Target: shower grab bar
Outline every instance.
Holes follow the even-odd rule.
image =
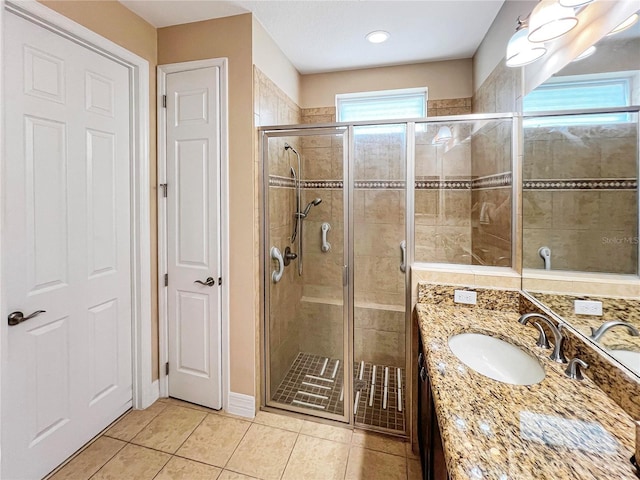
[[[273,246],[270,251],[271,258],[278,261],[278,269],[272,272],[272,281],[277,284],[281,279],[283,275],[285,266],[283,257],[280,251],[277,247]]]
[[[327,234],[330,229],[331,231],[331,227],[328,222],[324,222],[321,226],[321,230],[322,242],[321,248],[322,252],[329,252],[331,248],[331,244],[327,241]]]
[[[406,272],[406,241],[404,240],[400,242],[401,257],[401,261],[400,268],[401,272]]]

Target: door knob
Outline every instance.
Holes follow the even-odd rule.
[[[10,326],[14,326],[39,315],[47,311],[39,310],[25,317],[22,312],[18,311],[13,312],[8,315],[8,323]]]
[[[194,281],[194,283],[196,283],[200,284],[204,286],[208,286],[210,287],[215,285],[215,281],[212,277],[208,277],[204,282],[199,280]]]

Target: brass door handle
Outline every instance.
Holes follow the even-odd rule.
[[[39,315],[46,312],[45,310],[39,310],[25,317],[23,313],[19,311],[12,312],[8,316],[8,323],[10,326],[14,326]]]
[[[215,281],[212,277],[208,277],[204,282],[199,280],[194,281],[194,283],[196,283],[200,284],[204,286],[210,286],[208,287],[214,286],[216,282]]]

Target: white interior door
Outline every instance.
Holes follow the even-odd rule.
[[[184,400],[216,409],[221,409],[220,280],[220,187],[220,67],[209,67],[166,74],[167,158],[168,297],[169,395]]]
[[[2,479],[34,479],[44,476],[131,406],[132,393],[131,330],[130,199],[130,114],[129,73],[126,67],[11,13],[6,13],[4,26],[5,136],[3,175],[2,316],[4,339],[2,402]],[[24,318],[42,309],[41,314],[12,326],[6,326],[12,312],[22,312]],[[20,321],[20,314],[14,313],[13,318]]]

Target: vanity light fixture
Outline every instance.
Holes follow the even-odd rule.
[[[584,59],[592,55],[596,50],[596,46],[592,45],[574,59],[573,58],[572,62],[576,62]]]
[[[386,41],[390,38],[390,34],[388,32],[381,30],[376,30],[378,31],[373,31],[367,34],[365,38],[371,43],[378,44],[378,43],[382,43]]]
[[[528,38],[531,42],[542,43],[557,38],[565,34],[574,28],[578,23],[578,19],[575,15],[573,8],[561,6],[556,0],[541,0],[536,6],[531,13],[529,21],[529,34]]]
[[[529,32],[527,19],[522,20],[518,18],[516,31],[510,39],[507,46],[506,61],[506,66],[513,67],[523,66],[533,62],[545,54],[547,50],[544,44],[534,43],[530,42],[528,38]]]
[[[440,127],[435,137],[433,138],[432,143],[434,145],[443,145],[452,140],[453,136],[450,127],[445,125]]]
[[[560,5],[564,6],[565,7],[580,7],[592,2],[594,0],[559,0]]]
[[[625,30],[629,28],[635,24],[638,21],[639,17],[638,13],[634,13],[634,14],[612,30],[611,32],[606,35],[609,36],[616,34]]]

